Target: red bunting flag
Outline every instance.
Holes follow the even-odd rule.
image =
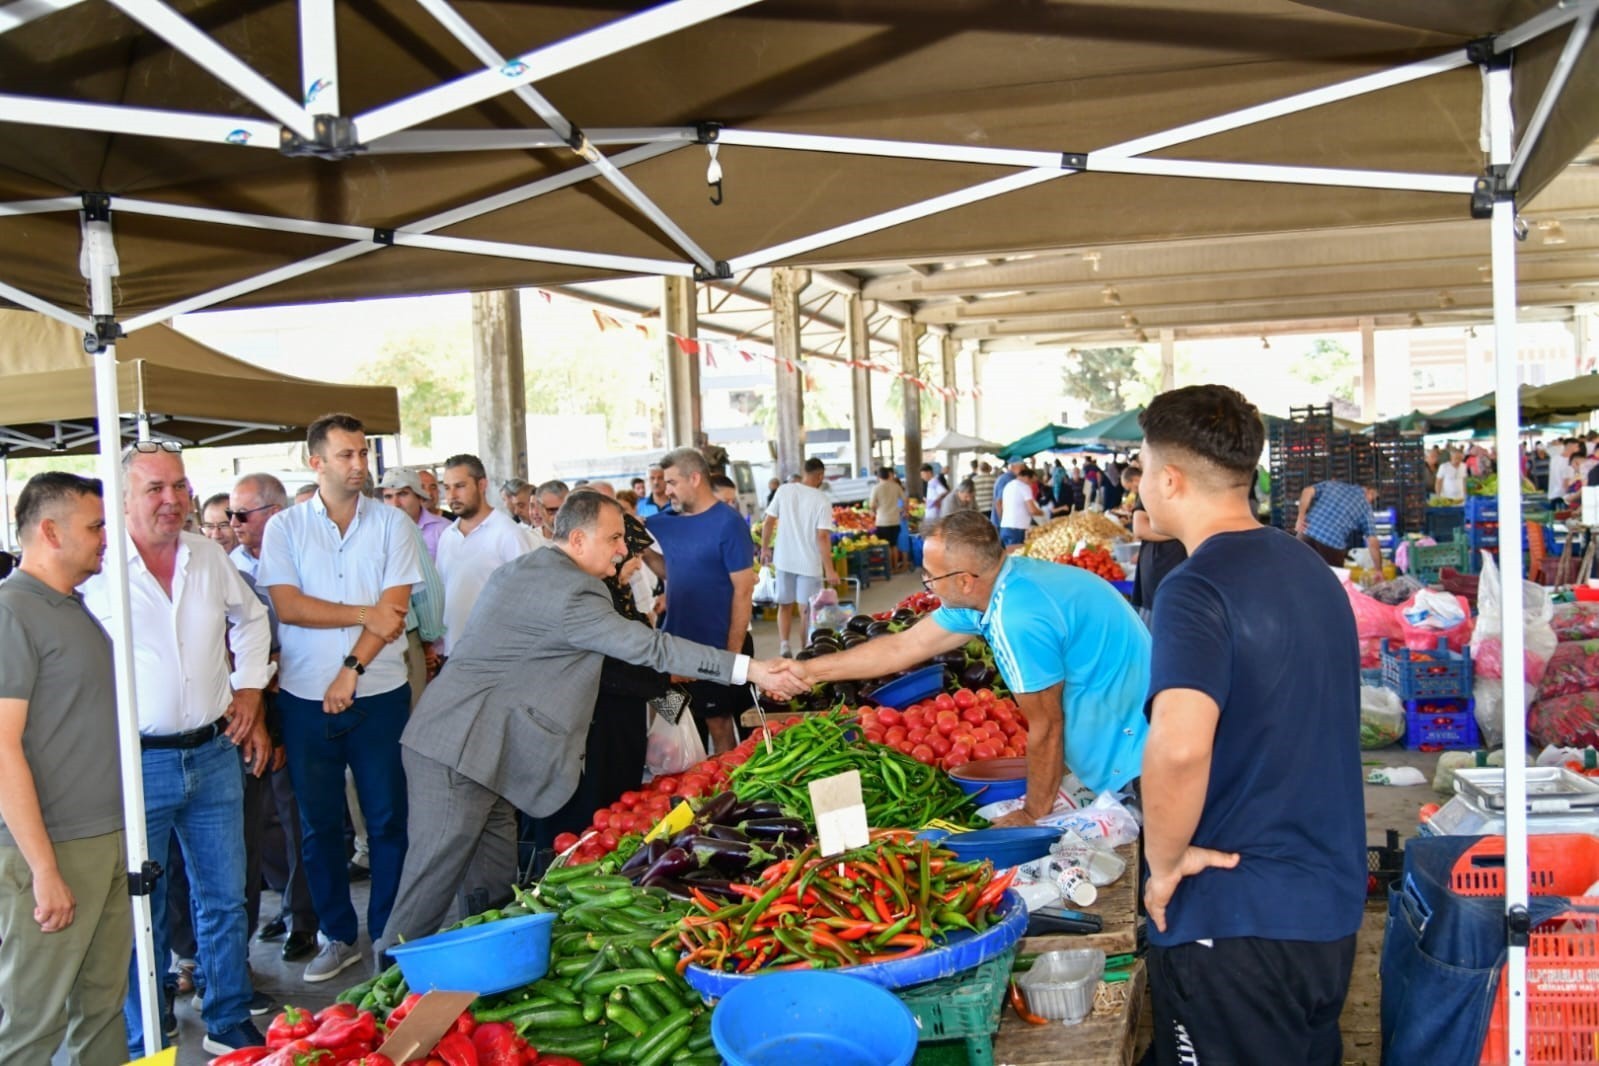
[[[687,337],[674,335],[674,339],[677,345],[682,352],[687,355],[695,355],[699,353],[700,349],[700,344],[697,340]]]

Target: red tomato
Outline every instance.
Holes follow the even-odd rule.
[[[875,744],[881,744],[884,738],[884,734],[882,730],[874,727],[868,727],[865,731],[865,735],[868,742]]]
[[[956,740],[951,746],[950,757],[960,757],[962,762],[970,761],[971,752],[971,746],[969,742],[963,742]]]
[[[1015,713],[1019,710],[1013,700],[1007,698],[996,701],[996,707]]]
[[[979,703],[993,703],[996,699],[995,695],[991,689],[984,688],[976,691],[976,698]]]
[[[885,731],[885,740],[891,746],[897,747],[906,740],[907,730],[902,726],[897,725]]]
[[[942,757],[950,752],[952,745],[948,737],[938,732],[931,733],[926,742],[936,755]]]
[[[657,817],[669,810],[672,804],[671,798],[663,793],[657,792],[652,794],[644,806],[648,813]]]
[[[969,751],[975,740],[973,735],[969,728],[964,728],[951,735],[952,744],[959,745],[964,745]]]
[[[997,757],[997,749],[991,742],[983,741],[975,745],[972,749],[972,755],[975,760],[983,760],[992,759]]]
[[[615,850],[618,845],[619,839],[619,835],[612,830],[608,829],[600,834],[599,841],[600,847],[606,852]]]
[[[954,704],[957,708],[964,709],[970,707],[975,706],[978,701],[977,696],[969,689],[962,688],[956,691],[952,697]]]
[[[900,724],[902,720],[902,716],[899,711],[891,708],[884,708],[878,711],[878,719],[881,725],[886,729]]]
[[[675,774],[655,779],[653,786],[658,793],[669,796],[676,794],[679,788],[679,779]]]
[[[984,709],[974,705],[961,711],[960,714],[962,721],[975,725],[983,722],[987,719],[987,715]]]
[[[904,723],[907,728],[925,728],[927,721],[926,714],[920,709],[914,708],[904,713]]]
[[[621,805],[630,810],[637,807],[643,797],[641,792],[634,790],[623,792],[618,801]]]
[[[706,794],[708,782],[706,778],[697,774],[690,774],[685,776],[680,780],[677,794],[692,798],[698,798]]]
[[[925,741],[929,735],[929,731],[923,728],[915,728],[907,731],[907,738],[913,745],[921,743]]]
[[[970,760],[969,754],[957,746],[944,758],[943,763],[946,769],[955,769],[968,763]]]
[[[1008,736],[1015,736],[1022,732],[1022,725],[1012,718],[1000,723],[1001,730]]]
[[[941,717],[936,724],[936,732],[947,737],[959,731],[962,724],[955,712],[945,712],[949,717]]]
[[[556,836],[553,842],[554,849],[558,852],[563,852],[572,847],[578,842],[579,838],[576,834],[569,832],[564,832]]]
[[[915,746],[907,740],[901,742],[896,746],[901,753],[907,755],[911,755]]]
[[[912,757],[925,764],[932,764],[935,760],[935,753],[933,749],[926,744],[918,744],[913,747],[911,753]]]
[[[602,830],[608,828],[611,824],[611,812],[607,809],[596,811],[593,817],[593,823],[594,827]]]
[[[957,705],[955,700],[949,693],[940,693],[934,700],[935,707],[939,710],[946,710],[955,709]]]

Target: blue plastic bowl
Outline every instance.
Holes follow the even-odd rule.
[[[548,972],[554,913],[543,913],[511,918],[434,935],[389,948],[410,990],[423,993],[434,990],[474,992],[481,996],[502,992],[540,979]]]
[[[1026,793],[1027,784],[1025,756],[971,762],[949,771],[948,776],[966,794],[974,797],[980,806],[999,801],[1024,797]]]
[[[1050,847],[1061,835],[1060,830],[1041,826],[996,828],[970,832],[949,834],[935,841],[940,847],[953,851],[962,862],[988,859],[998,868],[1005,868],[1034,860],[1048,854]]]
[[[762,975],[735,988],[722,999],[712,1015],[713,1044],[729,1066],[793,1066],[809,1063],[831,1066],[908,1066],[915,1053],[919,1034],[912,1012],[892,993],[875,984],[840,973],[794,971]]]
[[[943,690],[945,672],[942,664],[934,664],[916,670],[875,689],[867,697],[873,704],[900,709],[935,695]]]

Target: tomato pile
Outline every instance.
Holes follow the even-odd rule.
[[[875,530],[875,514],[869,510],[842,506],[833,506],[833,516],[836,529],[841,532],[869,532]]]
[[[871,618],[881,621],[892,620],[904,622],[912,621],[939,608],[941,604],[940,598],[932,593],[923,591],[911,595],[903,599],[894,609],[874,614]],[[899,613],[904,611],[912,612],[909,617]]]
[[[1102,548],[1093,546],[1084,548],[1071,556],[1063,555],[1055,557],[1054,562],[1086,569],[1110,581],[1122,581],[1126,579],[1126,573],[1122,566],[1116,562],[1112,554]]]
[[[857,713],[869,741],[892,747],[926,764],[949,770],[977,760],[1025,755],[1026,747],[1026,721],[1012,700],[999,698],[989,689],[959,689],[910,706],[902,712],[889,708],[862,707]]]
[[[765,734],[759,728],[734,749],[707,759],[683,773],[657,777],[639,790],[626,792],[611,806],[595,812],[587,833],[592,833],[567,861],[573,865],[592,862],[614,851],[622,837],[645,833],[669,811],[679,796],[697,799],[725,791],[731,770],[747,761]],[[579,843],[583,834],[563,833],[554,838],[553,845],[558,854]],[[773,723],[771,731],[775,734],[793,723]]]

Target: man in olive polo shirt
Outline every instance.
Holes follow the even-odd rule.
[[[100,481],[50,472],[32,477],[19,497],[15,520],[25,555],[21,567],[0,585],[0,1013],[0,1062],[48,1063],[65,1038],[70,1061],[88,1066],[116,1066],[127,1059],[123,1013],[132,940],[110,638],[74,590],[100,568],[106,540]]]

